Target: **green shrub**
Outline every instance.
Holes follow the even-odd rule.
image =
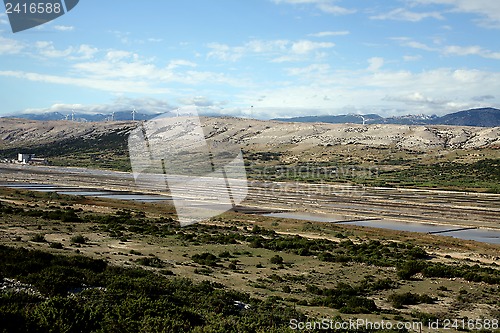
[[[75,235],[70,238],[71,243],[78,244],[84,244],[86,243],[88,239],[82,235]]]
[[[222,258],[231,258],[233,257],[229,251],[224,251],[220,253],[219,252],[219,257]]]
[[[147,266],[157,268],[161,268],[165,267],[165,263],[159,258],[157,257],[144,257],[136,260],[136,262],[144,266]]]
[[[191,258],[194,262],[199,264],[202,265],[212,266],[216,266],[219,260],[218,257],[208,252],[204,252],[206,253],[196,254],[191,257]]]
[[[402,263],[397,266],[397,274],[400,279],[409,280],[414,275],[421,272],[424,269],[425,265],[423,262],[414,260],[410,260]]]
[[[271,258],[270,257],[270,261],[272,264],[276,264],[279,265],[284,263],[284,259],[280,256],[278,255],[276,255]]]
[[[388,301],[390,301],[395,308],[401,308],[405,305],[415,305],[423,303],[430,304],[435,302],[435,298],[428,295],[422,295],[409,292],[404,293],[396,293],[392,294],[388,297]]]
[[[195,274],[205,275],[209,275],[214,272],[213,271],[213,270],[209,268],[196,268],[194,271]]]
[[[42,234],[38,234],[33,236],[30,238],[31,241],[36,242],[46,242],[45,235]]]
[[[53,242],[52,243],[51,242],[49,246],[50,248],[59,249],[63,249],[64,247],[62,243],[58,242]]]

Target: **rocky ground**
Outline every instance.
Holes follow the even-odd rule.
[[[275,149],[279,151],[290,148],[300,152],[317,146],[352,145],[359,145],[376,148],[393,147],[418,151],[425,151],[431,149],[476,149],[500,146],[500,127],[492,128],[441,126],[373,125],[306,123],[292,123],[234,118],[203,118],[203,125],[205,132],[216,140],[220,138],[228,138],[244,147]],[[0,118],[0,146],[10,146],[46,143],[81,137],[82,139],[96,137],[112,132],[117,133],[127,133],[137,126],[138,122],[115,122],[81,123],[69,121],[51,121],[45,122],[8,118]]]

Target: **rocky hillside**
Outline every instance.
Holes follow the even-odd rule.
[[[26,147],[77,139],[78,140],[92,140],[112,133],[125,134],[135,127],[135,124],[131,122],[105,122],[99,123],[63,121],[40,121],[11,118],[0,118],[0,147],[3,148],[21,146]]]
[[[382,124],[370,125],[313,123],[294,123],[233,118],[205,118],[203,122],[206,135],[217,141],[232,140],[248,150],[269,151],[273,150],[282,151],[303,151],[316,147],[349,146],[376,148],[392,147],[404,150],[423,151],[439,149],[475,149],[500,146],[500,128],[463,127],[451,126],[437,126],[431,125],[417,126]],[[115,122],[81,123],[66,121],[50,121],[46,122],[4,118],[0,120],[0,148],[31,147],[38,147],[53,143],[68,142],[91,142],[98,147],[100,142],[104,145],[110,136],[117,140],[122,140],[125,145],[128,133],[137,126],[137,122]]]
[[[285,147],[305,150],[311,147],[343,145],[355,145],[375,148],[382,147],[394,147],[422,151],[430,149],[454,149],[458,148],[469,149],[491,147],[500,145],[500,128],[457,127],[451,126],[432,126],[384,125],[371,125],[308,123],[287,123],[283,122],[246,120],[231,118],[211,118],[206,123],[206,131],[212,133],[217,132],[219,136],[228,136],[243,146],[275,148],[281,150]]]

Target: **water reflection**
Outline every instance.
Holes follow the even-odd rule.
[[[493,244],[500,244],[500,230],[482,229],[481,228],[475,229],[463,230],[463,226],[455,226],[434,224],[424,223],[406,222],[394,220],[381,219],[375,220],[343,221],[337,219],[332,216],[325,215],[291,212],[277,213],[264,214],[268,216],[319,222],[333,223],[340,224],[361,226],[402,231],[407,231],[425,233],[437,233],[442,236],[449,236],[465,240],[471,240]]]

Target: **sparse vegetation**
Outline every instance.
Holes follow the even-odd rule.
[[[157,275],[146,270],[111,267],[105,261],[86,258],[81,256],[75,257],[56,256],[39,251],[31,251],[0,246],[0,276],[15,279],[29,285],[42,294],[35,295],[24,293],[0,293],[0,322],[5,332],[115,332],[118,328],[119,332],[162,331],[188,332],[196,330],[211,331],[218,330],[240,332],[252,330],[257,327],[261,330],[280,332],[285,332],[290,318],[305,318],[304,315],[285,305],[279,305],[252,298],[243,293],[227,290],[220,284],[208,282],[195,283],[187,279],[166,278],[167,274]],[[252,305],[252,312],[240,311],[235,305],[235,301]]]
[[[435,249],[418,245],[419,240],[405,241],[377,240],[352,230],[348,231],[340,226],[297,223],[296,230],[303,233],[324,233],[325,239],[279,233],[294,225],[285,220],[276,225],[274,220],[252,216],[258,223],[246,223],[247,216],[230,213],[216,220],[214,224],[196,224],[182,229],[168,213],[159,218],[154,207],[148,213],[132,205],[106,213],[91,212],[72,208],[79,222],[63,222],[59,219],[49,221],[37,212],[60,211],[59,201],[79,205],[83,201],[68,201],[67,197],[54,198],[48,205],[45,195],[22,193],[17,195],[30,201],[30,206],[1,202],[0,215],[14,225],[16,220],[27,229],[24,239],[50,230],[49,242],[29,243],[42,251],[19,250],[28,257],[36,254],[36,260],[19,260],[19,266],[28,271],[21,271],[8,261],[1,265],[0,278],[6,277],[35,286],[42,296],[30,300],[30,307],[37,309],[57,300],[67,305],[77,299],[74,315],[83,316],[103,306],[117,306],[125,311],[134,311],[126,304],[139,304],[147,310],[160,306],[155,295],[163,293],[174,276],[189,276],[193,287],[205,279],[218,281],[236,290],[245,290],[250,293],[235,299],[246,304],[280,307],[288,311],[305,310],[320,317],[325,314],[333,318],[339,314],[342,318],[361,317],[367,314],[375,318],[397,317],[401,320],[423,320],[452,314],[429,312],[425,305],[434,302],[435,308],[446,309],[440,298],[451,300],[450,311],[459,304],[476,304],[482,302],[493,308],[500,300],[495,294],[500,281],[499,267],[444,257],[442,262],[429,253]],[[219,307],[225,308],[222,301],[204,311],[199,306],[191,307],[173,300],[171,311],[154,318],[174,326],[180,310],[201,315],[202,323],[194,325],[183,323],[188,331],[210,330]],[[237,308],[237,314],[244,317],[226,317],[241,321],[239,329],[248,330],[248,311]],[[69,254],[69,247],[79,247],[71,251],[103,258],[101,265],[84,255],[73,257]],[[259,312],[254,314],[269,324],[263,324],[253,317],[267,331],[273,331],[266,312]],[[31,321],[32,317],[25,313],[19,299],[16,315]],[[145,319],[138,313],[131,325],[139,330]],[[4,295],[0,294],[0,315],[4,315],[8,304],[11,310],[12,303],[3,303]],[[235,292],[226,288],[215,288],[212,297]],[[90,236],[93,242],[77,243],[72,241],[75,236]],[[99,320],[110,320],[116,312],[104,310]],[[119,251],[98,245],[103,241],[117,244]],[[276,332],[286,331],[286,317],[281,317],[283,326],[273,327]],[[125,296],[126,291],[139,286],[139,291]],[[123,295],[114,300],[109,301],[113,292]],[[98,295],[104,303],[97,302],[90,295]],[[416,285],[408,295],[408,284]],[[69,242],[73,243],[62,251],[54,251],[65,247]],[[486,312],[485,317],[491,317],[495,312]],[[63,305],[50,311],[62,311]],[[67,254],[59,256],[44,251]],[[477,288],[478,292],[469,290],[471,285]],[[235,304],[224,297],[226,304]],[[304,229],[306,225],[320,227]],[[111,260],[120,266],[110,265]]]

